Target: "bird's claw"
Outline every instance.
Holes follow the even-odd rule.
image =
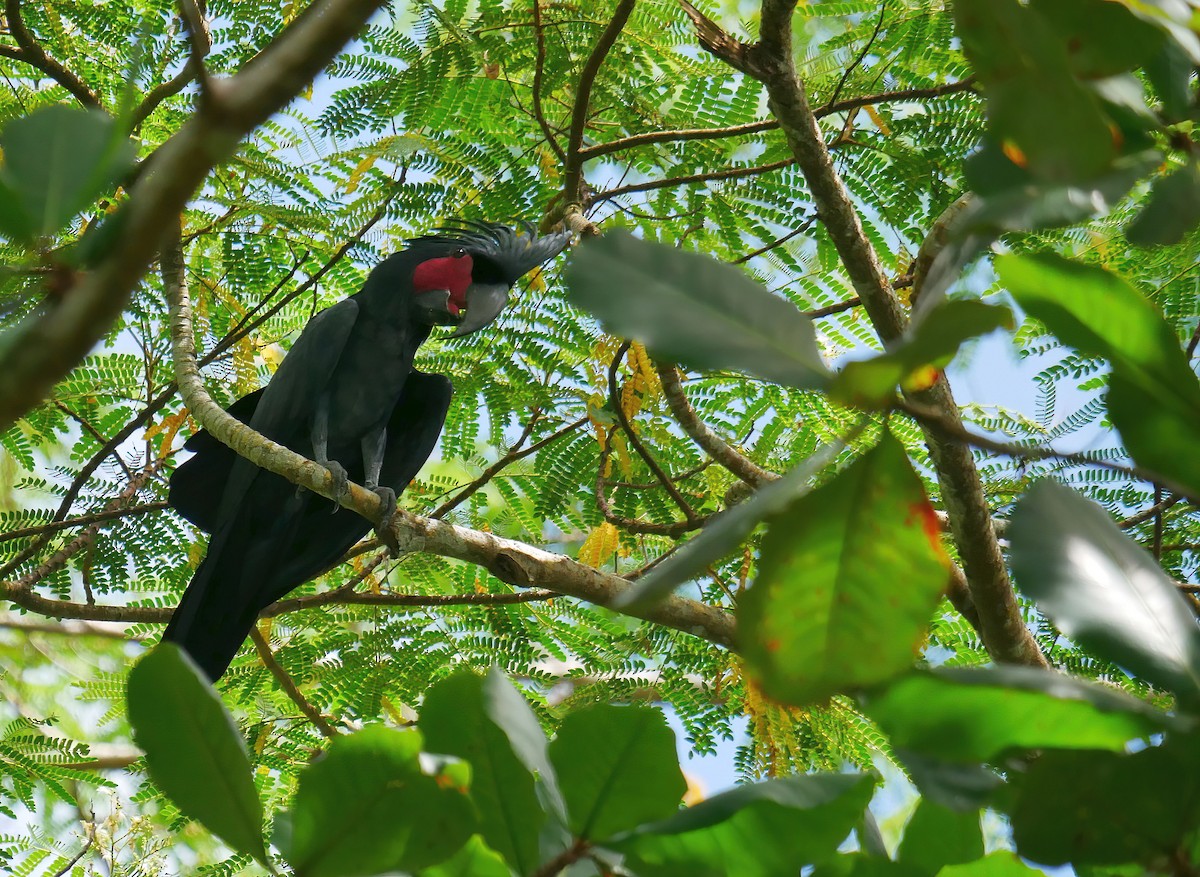
[[[340,463],[334,460],[330,460],[321,464],[329,471],[332,478],[333,493],[335,497],[331,514],[336,514],[340,507],[340,501],[349,494],[349,479],[347,471]]]
[[[398,557],[400,553],[399,545],[392,527],[398,506],[396,493],[392,488],[381,486],[375,486],[371,488],[380,499],[383,504],[383,512],[375,529],[378,538],[389,550],[393,557]]]

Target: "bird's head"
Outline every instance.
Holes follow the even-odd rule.
[[[560,253],[569,241],[570,233],[562,232],[539,237],[529,223],[516,230],[503,225],[479,222],[463,222],[460,226],[436,229],[436,233],[411,240],[409,245],[426,257],[416,265],[412,278],[416,308],[427,323],[458,326],[450,337],[460,337],[479,330],[495,320],[506,305],[509,291],[521,276]]]

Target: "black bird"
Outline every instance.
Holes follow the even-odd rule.
[[[561,252],[569,239],[567,232],[538,238],[529,226],[517,232],[503,225],[471,222],[409,241],[406,249],[385,259],[372,271],[360,291],[311,319],[266,387],[235,402],[228,411],[264,435],[328,467],[339,482],[351,479],[377,491],[392,515],[397,496],[414,477],[436,445],[449,405],[452,385],[446,377],[413,370],[414,353],[436,325],[457,325],[451,337],[465,336],[490,324],[503,310],[510,289],[522,275]],[[196,455],[176,469],[170,481],[169,502],[182,516],[213,535],[207,551],[162,637],[180,644],[214,682],[225,671],[263,608],[330,567],[371,528],[363,517],[337,506],[331,516],[328,501],[254,465],[202,431],[184,445]]]

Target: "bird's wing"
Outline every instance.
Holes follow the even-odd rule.
[[[254,411],[250,425],[267,437],[296,449],[296,445],[306,443],[317,401],[332,376],[358,317],[359,306],[352,296],[323,311],[310,320],[267,386]]]
[[[193,452],[193,456],[175,469],[169,480],[168,501],[171,507],[183,517],[202,530],[209,533],[213,531],[225,486],[238,454],[219,441],[206,430],[199,430],[184,443],[184,449]],[[225,410],[242,423],[249,423],[264,392],[263,388],[239,399]]]
[[[260,470],[258,479],[230,518],[223,522],[215,534],[208,553],[171,620],[163,637],[179,643],[213,680],[222,674],[236,653],[262,609],[296,587],[330,568],[371,528],[368,522],[352,511],[341,508],[331,516],[328,501],[306,491],[300,492],[280,477]],[[447,378],[413,371],[389,420],[381,483],[401,493],[434,449],[449,407],[451,387]],[[362,460],[356,458],[348,466],[351,479],[362,480]],[[235,456],[229,460],[234,470],[246,462]],[[214,465],[211,477],[222,477]]]

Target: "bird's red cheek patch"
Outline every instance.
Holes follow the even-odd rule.
[[[420,263],[413,272],[413,287],[416,292],[445,289],[450,293],[448,306],[452,314],[457,315],[466,304],[466,292],[471,282],[472,258],[467,255],[431,259]]]

